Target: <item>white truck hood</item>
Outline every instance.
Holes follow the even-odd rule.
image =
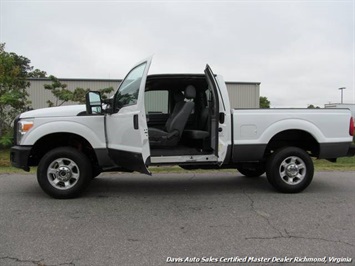
[[[25,112],[20,115],[20,118],[30,118],[49,117],[63,117],[74,116],[79,115],[77,114],[86,110],[86,109],[85,105],[72,105],[68,106],[64,106],[47,108],[38,109]]]

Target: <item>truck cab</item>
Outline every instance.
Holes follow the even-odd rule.
[[[151,59],[139,63],[130,71],[109,103],[109,107],[92,112],[97,106],[102,107],[101,96],[96,92],[89,92],[87,99],[87,115],[104,115],[108,153],[115,164],[122,165],[129,170],[150,174],[147,165],[175,164],[187,165],[192,164],[223,164],[230,142],[230,115],[228,94],[222,96],[222,92],[226,91],[225,84],[222,77],[216,77],[212,72],[209,66],[206,66],[205,74],[182,74],[146,75]],[[220,86],[224,86],[221,91]]]

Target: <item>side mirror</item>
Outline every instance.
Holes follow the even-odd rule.
[[[86,110],[87,114],[101,114],[102,112],[102,103],[101,96],[100,92],[92,91],[91,91],[86,94]]]

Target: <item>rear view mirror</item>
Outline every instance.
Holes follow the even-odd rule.
[[[100,92],[92,91],[91,91],[86,94],[86,110],[87,114],[101,114],[102,112],[102,103],[101,96]]]

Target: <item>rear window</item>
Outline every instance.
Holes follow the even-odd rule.
[[[146,91],[145,94],[145,109],[147,114],[150,113],[157,113],[168,114],[169,112],[169,92],[166,90],[158,90],[156,91]]]

